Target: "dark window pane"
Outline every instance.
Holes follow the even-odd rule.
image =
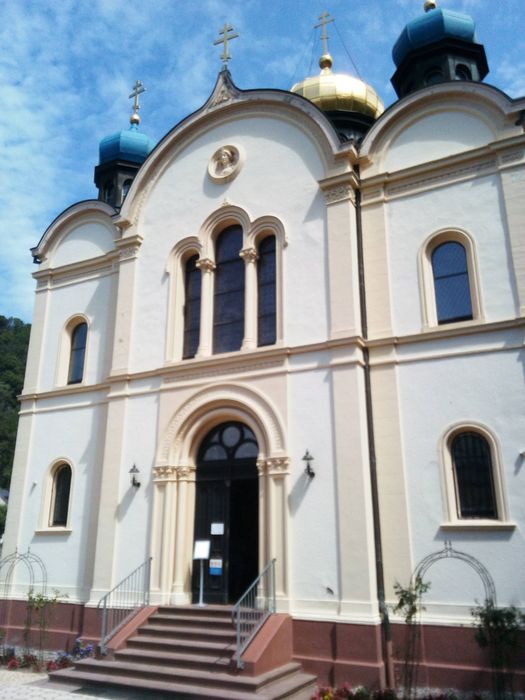
[[[223,460],[227,459],[227,453],[225,449],[220,445],[210,445],[206,450],[204,454],[202,459],[206,461]]]
[[[258,448],[256,443],[251,442],[247,442],[240,445],[237,449],[235,453],[235,458],[241,459],[246,458],[256,458],[258,455]]]
[[[258,454],[257,442],[254,434],[252,430],[243,424],[236,422],[229,422],[231,423],[222,424],[211,430],[204,439],[199,449],[198,460],[200,464],[210,461],[219,461],[250,458],[256,458]]]
[[[53,510],[51,526],[65,526],[67,522],[70,491],[71,477],[71,470],[68,465],[64,465],[56,471],[54,479],[54,495]]]
[[[83,377],[87,333],[87,323],[81,323],[73,329],[71,337],[71,347],[68,380],[69,384],[82,382]]]
[[[197,351],[200,337],[201,283],[201,272],[197,267],[198,255],[194,255],[187,260],[184,269],[185,300],[184,309],[184,330],[183,359],[194,357]]]
[[[454,438],[452,445],[452,455],[456,482],[459,518],[484,518],[493,519],[497,518],[490,448],[486,440],[479,433],[465,432]]]
[[[259,247],[258,272],[258,345],[261,346],[272,344],[276,342],[276,261],[275,250],[276,248],[274,236],[267,236],[261,243]]]
[[[216,243],[216,262],[214,300],[214,319],[213,348],[215,353],[234,351],[240,349],[244,336],[244,280],[245,266],[244,262],[239,256],[242,245],[242,228],[236,225],[225,229],[218,237]]]
[[[464,247],[456,242],[446,242],[435,249],[432,254],[432,265],[434,280],[436,307],[438,323],[449,323],[455,321],[472,319],[472,307],[466,255]]]

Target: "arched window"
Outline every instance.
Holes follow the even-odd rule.
[[[68,520],[71,483],[71,467],[67,464],[61,464],[54,470],[53,477],[49,519],[49,527],[66,527]]]
[[[104,185],[103,192],[103,201],[106,203],[110,204],[112,200],[113,197],[114,187],[113,183],[111,181],[107,181]]]
[[[184,266],[184,327],[183,350],[183,359],[191,358],[195,356],[199,344],[200,330],[201,290],[201,273],[197,266],[199,255],[195,254],[187,259]]]
[[[276,237],[272,235],[264,238],[259,245],[257,267],[257,283],[258,294],[257,299],[258,307],[257,311],[258,323],[258,346],[264,346],[276,343]]]
[[[440,68],[434,67],[427,72],[425,76],[425,85],[429,86],[443,82],[444,79],[442,70]]]
[[[464,64],[457,64],[455,70],[456,79],[459,80],[472,81],[472,75],[470,70],[468,66]]]
[[[245,264],[239,254],[242,248],[243,234],[241,226],[234,225],[225,229],[217,238],[215,258],[216,263],[214,297],[213,332],[213,353],[219,353],[240,350],[244,338]]]
[[[472,319],[473,317],[467,257],[464,246],[456,241],[447,241],[436,247],[432,252],[431,259],[434,282],[435,299],[437,320],[439,324],[449,323]]]
[[[83,379],[85,355],[87,336],[87,323],[81,322],[72,329],[71,334],[71,341],[69,365],[68,376],[68,384],[80,383]]]
[[[457,434],[453,437],[450,447],[456,492],[457,514],[458,518],[497,519],[499,515],[497,511],[492,459],[490,446],[485,438],[477,432],[469,431]]]
[[[127,179],[123,182],[122,189],[122,197],[123,201],[124,199],[127,195],[131,186],[133,180],[131,179]]]

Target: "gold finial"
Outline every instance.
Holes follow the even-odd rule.
[[[214,40],[214,45],[223,44],[223,52],[221,56],[221,59],[226,69],[228,62],[231,58],[229,50],[228,42],[238,37],[240,35],[237,33],[231,33],[235,31],[234,30],[231,24],[225,23],[223,29],[219,31],[219,34],[223,36],[215,41]]]
[[[427,12],[431,10],[436,9],[437,5],[437,4],[436,0],[426,0],[424,4],[424,11]]]
[[[319,61],[319,65],[323,68],[330,68],[332,65],[332,58],[328,52],[328,34],[326,30],[327,25],[334,21],[334,17],[330,17],[330,13],[325,10],[319,18],[320,22],[315,25],[314,29],[323,28],[323,55]],[[320,63],[326,58],[330,58],[330,66],[324,66]]]
[[[138,125],[140,122],[140,117],[138,113],[140,109],[140,106],[138,96],[146,90],[141,81],[137,79],[131,94],[129,95],[129,99],[134,98],[133,108],[133,112],[130,118],[130,123]]]

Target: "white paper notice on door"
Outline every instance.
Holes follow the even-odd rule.
[[[211,523],[211,535],[224,535],[224,523],[217,523],[213,522],[215,523]]]

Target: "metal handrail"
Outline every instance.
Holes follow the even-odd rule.
[[[234,606],[232,612],[232,619],[236,628],[236,649],[234,657],[238,669],[243,668],[244,664],[241,657],[245,650],[268,617],[275,612],[276,607],[275,584],[275,565],[276,559],[274,558],[267,565]]]
[[[102,654],[107,654],[107,641],[119,630],[140,610],[149,604],[150,578],[152,557],[150,557],[101,598],[97,606],[98,611],[102,610],[102,618],[100,648]]]

